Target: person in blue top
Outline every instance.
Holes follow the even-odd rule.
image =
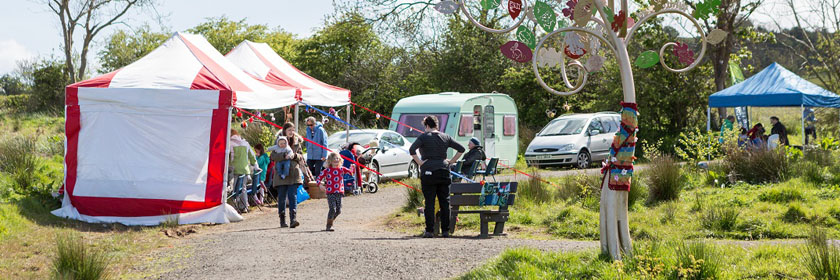
[[[317,176],[321,173],[328,151],[324,147],[328,147],[327,137],[328,136],[321,123],[316,122],[315,117],[308,117],[305,121],[306,127],[306,138],[318,144],[318,145],[312,143],[308,141],[306,142],[307,156],[306,163],[313,176]]]

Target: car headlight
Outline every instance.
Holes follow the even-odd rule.
[[[575,145],[573,144],[564,144],[559,146],[558,147],[558,151],[570,151],[575,149]]]

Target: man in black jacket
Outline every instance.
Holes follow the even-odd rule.
[[[779,120],[776,116],[771,116],[770,118],[772,126],[771,131],[771,135],[776,134],[780,135],[779,136],[779,143],[782,145],[788,146],[789,144],[786,128],[785,127]]]
[[[449,204],[449,193],[451,182],[449,167],[450,162],[456,162],[461,156],[465,150],[463,146],[452,139],[448,135],[438,131],[438,122],[436,117],[429,115],[423,121],[425,132],[419,136],[410,147],[409,152],[413,159],[420,167],[422,192],[425,199],[425,208],[424,212],[426,229],[422,237],[427,238],[433,237],[435,214],[434,208],[435,196],[439,202],[441,218],[441,229],[443,238],[449,236],[450,213]],[[450,147],[457,151],[452,159],[447,159],[447,151]],[[419,148],[422,159],[416,153]]]
[[[481,165],[485,161],[486,157],[483,147],[481,146],[478,138],[472,137],[468,144],[469,151],[464,155],[464,162],[460,171],[464,175],[471,178],[474,174],[470,171],[474,171],[473,164]]]

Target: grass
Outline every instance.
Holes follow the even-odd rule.
[[[107,255],[100,251],[91,248],[76,235],[70,235],[56,238],[56,255],[52,262],[51,275],[52,279],[85,280],[89,280],[106,279],[110,278],[108,268],[110,261]]]
[[[62,116],[39,113],[11,113],[0,107],[0,166],[0,221],[0,279],[46,279],[53,276],[52,260],[59,259],[59,263],[70,264],[78,261],[65,262],[68,258],[78,260],[79,250],[76,241],[66,240],[58,241],[57,237],[75,236],[84,248],[108,259],[110,264],[108,275],[122,278],[134,273],[134,266],[147,261],[144,257],[147,252],[168,246],[168,240],[157,227],[127,227],[116,224],[91,224],[54,217],[50,212],[59,206],[58,202],[47,194],[56,190],[63,180],[63,143],[64,121]],[[57,241],[62,246],[60,251],[56,246]],[[54,276],[67,276],[64,272]],[[146,275],[135,275],[139,278]]]
[[[700,222],[704,229],[719,231],[731,231],[736,227],[740,210],[729,207],[722,207],[710,207],[705,209],[700,217]]]
[[[648,203],[651,204],[678,199],[684,185],[685,181],[680,165],[672,158],[667,156],[661,156],[652,160],[647,177],[649,190]]]
[[[807,245],[803,250],[803,262],[806,269],[811,276],[815,279],[840,279],[840,248],[835,244],[829,243],[825,231],[817,229],[812,229]]]
[[[571,252],[547,252],[532,248],[515,248],[504,251],[500,256],[481,266],[456,279],[769,279],[795,279],[806,278],[808,274],[798,261],[800,257],[800,245],[762,245],[747,247],[698,241],[683,242],[679,241],[662,242],[656,241],[644,241],[635,243],[634,256],[626,258],[622,261],[612,261],[599,255],[598,250],[590,250]]]

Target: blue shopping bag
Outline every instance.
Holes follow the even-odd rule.
[[[303,186],[304,185],[299,185],[297,191],[297,196],[296,194],[297,200],[297,204],[299,204],[304,201],[309,199],[311,197],[310,196],[307,192]]]

